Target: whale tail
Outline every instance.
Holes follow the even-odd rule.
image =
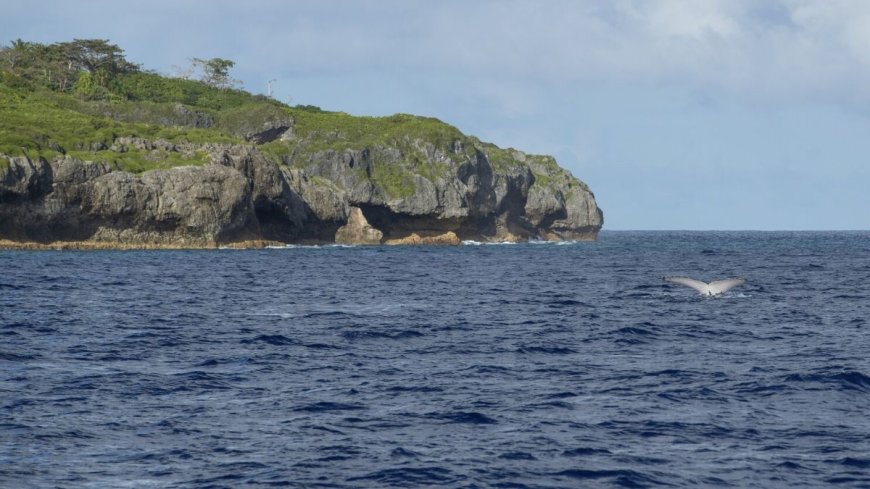
[[[714,281],[708,283],[699,280],[678,276],[667,276],[662,278],[668,282],[683,285],[689,287],[706,296],[715,296],[720,295],[729,290],[735,287],[743,284],[747,282],[746,278],[740,277]]]

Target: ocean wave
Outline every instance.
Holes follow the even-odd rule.
[[[283,319],[310,318],[337,316],[378,317],[377,316],[389,317],[427,310],[432,308],[429,304],[398,302],[367,302],[365,303],[304,304],[294,306],[288,310],[257,310],[246,313],[244,315],[270,317],[275,317]]]
[[[489,246],[514,245],[519,243],[511,241],[489,242],[490,241],[483,242],[472,240],[463,240],[460,244],[467,246],[482,246],[480,245]]]
[[[414,467],[392,468],[380,470],[360,476],[351,477],[346,480],[351,482],[362,481],[371,481],[381,485],[387,485],[397,487],[419,487],[431,485],[443,485],[457,483],[461,479],[453,475],[450,470],[442,467],[432,466],[434,467]]]
[[[611,479],[615,485],[623,487],[646,487],[663,484],[662,482],[652,476],[634,470],[626,469],[601,469],[597,470],[589,469],[568,469],[550,474],[557,477],[561,477],[579,480],[588,480]]]
[[[294,345],[299,343],[298,341],[279,334],[271,335],[264,335],[259,335],[253,338],[241,340],[241,344],[248,344],[261,342],[275,346],[279,346]]]
[[[539,354],[562,355],[575,354],[579,352],[577,350],[565,347],[551,346],[524,346],[516,349],[516,353],[531,354]]]
[[[870,377],[858,371],[845,371],[843,372],[833,373],[789,374],[784,379],[787,383],[808,384],[813,384],[837,386],[846,390],[854,390],[870,392]]]
[[[334,243],[326,244],[312,244],[308,245],[298,244],[288,244],[290,243],[282,245],[270,245],[265,247],[264,249],[273,250],[288,250],[299,249],[303,250],[310,249],[324,249],[347,248],[356,248],[360,245]]]
[[[429,418],[450,423],[469,424],[497,424],[496,420],[479,412],[456,411],[458,412],[438,413],[433,413],[428,415]]]
[[[382,339],[399,340],[424,336],[424,334],[415,330],[405,330],[394,332],[389,332],[370,330],[352,330],[342,332],[341,336],[349,340],[375,340]]]
[[[0,485],[12,487],[119,487],[142,481],[153,487],[205,486],[376,487],[548,487],[867,486],[870,448],[865,412],[870,386],[866,357],[868,304],[835,296],[855,296],[870,267],[867,233],[833,247],[827,234],[772,239],[768,234],[616,233],[605,233],[590,252],[538,243],[486,250],[427,247],[253,251],[249,253],[162,252],[158,253],[53,252],[0,254],[0,368],[3,372],[0,415]],[[660,277],[672,269],[711,277],[752,272],[751,299],[688,300],[665,293]]]
[[[363,405],[338,402],[322,401],[297,407],[292,410],[302,412],[310,412],[317,413],[321,412],[344,411],[358,411],[367,409],[367,407]]]

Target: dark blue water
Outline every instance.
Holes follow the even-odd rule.
[[[591,487],[870,487],[870,233],[608,233],[592,244],[445,247],[302,248],[258,251],[0,252],[0,487],[487,487],[510,488]],[[749,283],[711,300],[660,279],[676,273],[707,279],[748,276]]]

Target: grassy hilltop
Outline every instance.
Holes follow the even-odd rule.
[[[282,121],[292,126],[292,137],[260,144],[260,150],[277,164],[292,166],[305,164],[307,156],[330,150],[339,151],[391,146],[410,156],[402,164],[413,166],[416,174],[437,173],[440,169],[416,156],[415,144],[422,140],[437,148],[460,147],[465,151],[484,150],[495,169],[508,171],[517,163],[511,151],[481,142],[436,119],[401,114],[385,117],[358,117],[339,112],[328,112],[312,106],[289,106],[274,99],[236,88],[228,72],[233,63],[224,59],[193,60],[203,71],[198,80],[164,76],[127,61],[121,48],[103,40],[83,40],[47,45],[18,40],[0,50],[0,154],[40,156],[49,160],[64,153],[85,160],[110,162],[116,169],[139,173],[152,169],[207,163],[207,156],[201,152],[188,153],[168,152],[157,159],[152,152],[112,150],[115,138],[130,136],[174,143],[244,143],[265,125]],[[398,196],[414,192],[412,179],[403,178],[403,166],[380,166],[372,179]],[[567,175],[550,157],[531,157],[541,181]]]
[[[359,117],[309,106],[289,106],[269,97],[243,91],[230,76],[233,60],[192,58],[194,76],[170,77],[146,70],[126,59],[121,48],[104,40],[77,40],[46,45],[19,40],[0,48],[0,203],[0,237],[24,242],[89,241],[122,245],[199,245],[264,239],[285,242],[376,241],[434,239],[460,240],[594,239],[603,219],[590,190],[548,156],[531,155],[486,143],[436,119],[403,114],[381,117]]]

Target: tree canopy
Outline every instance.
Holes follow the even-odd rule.
[[[228,59],[218,58],[212,58],[207,60],[198,58],[193,58],[192,63],[202,71],[202,75],[201,80],[208,85],[217,88],[234,88],[240,83],[229,76],[229,69],[235,65],[234,61]]]
[[[4,80],[10,78],[20,83],[45,87],[52,90],[67,91],[75,89],[78,82],[83,81],[78,87],[87,86],[90,91],[107,88],[112,80],[121,74],[140,71],[138,65],[131,63],[125,59],[122,49],[106,40],[96,39],[76,39],[70,42],[61,42],[48,45],[24,41],[19,39],[11,42],[9,46],[0,47],[0,74],[4,75]]]
[[[67,58],[79,68],[95,74],[101,70],[114,74],[135,71],[138,67],[130,63],[124,58],[122,49],[116,45],[110,44],[107,40],[91,39],[75,39],[74,41],[60,44]]]
[[[138,65],[128,61],[120,47],[104,39],[76,39],[72,41],[46,44],[25,41],[18,39],[5,46],[0,46],[0,81],[12,87],[36,88],[75,94],[86,99],[137,99],[143,96],[153,98],[157,92],[165,90],[166,83],[156,74],[142,71]],[[217,57],[209,59],[192,58],[192,71],[199,72],[199,80],[205,87],[224,90],[240,88],[241,82],[230,76],[230,70],[236,63],[231,60]],[[176,93],[168,98],[179,99],[198,98],[190,93],[199,93],[195,87],[185,85],[186,97]],[[173,85],[176,92],[181,88]]]

